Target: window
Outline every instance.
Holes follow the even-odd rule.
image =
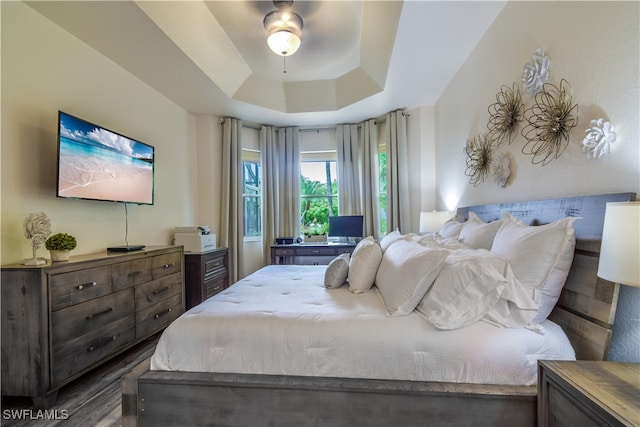
[[[379,183],[378,193],[379,207],[379,217],[380,221],[379,226],[380,235],[384,236],[387,232],[387,160],[386,145],[380,145],[378,155],[378,163],[379,175],[378,179]]]
[[[318,235],[327,234],[328,228],[329,216],[338,215],[338,195],[337,166],[335,160],[315,160],[313,161],[301,161],[300,169],[301,171],[301,205],[300,209],[301,227],[301,233],[307,235]]]
[[[262,216],[261,204],[261,164],[257,161],[243,161],[243,200],[244,228],[243,226],[244,237],[258,237],[262,236],[262,224],[261,220]]]

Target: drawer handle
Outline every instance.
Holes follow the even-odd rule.
[[[320,253],[320,250],[313,250],[310,252],[315,253]]]
[[[214,291],[216,291],[220,289],[220,285],[218,285],[214,287],[213,290]]]
[[[161,293],[165,292],[171,289],[171,287],[170,285],[161,289],[153,291],[152,295],[157,295]]]
[[[174,266],[176,264],[174,263],[166,263],[168,264],[164,264],[162,267],[166,269]]]
[[[96,286],[97,284],[98,283],[94,281],[94,282],[87,283],[83,284],[77,286],[77,290],[81,290],[85,288],[85,287],[92,286]]]
[[[169,285],[165,287],[164,288],[153,291],[151,294],[147,295],[147,298],[146,298],[148,302],[152,302],[152,296],[155,296],[167,291],[168,291],[171,289],[171,285]]]
[[[165,315],[171,312],[173,310],[170,308],[166,310],[155,315],[154,318],[157,319],[164,315]]]
[[[117,339],[119,337],[116,335],[110,337],[106,339],[101,343],[98,344],[94,346],[91,346],[87,348],[87,352],[92,352],[101,348],[109,344]]]
[[[87,320],[90,320],[96,317],[107,314],[113,311],[114,307],[110,307],[100,312],[88,315],[86,317]]]

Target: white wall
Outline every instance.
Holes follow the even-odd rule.
[[[448,87],[436,106],[438,199],[441,206],[448,197],[457,198],[458,206],[505,201],[640,190],[639,107],[638,87],[639,45],[638,2],[509,2]],[[531,56],[538,47],[544,48],[551,60],[551,82],[556,84],[565,78],[573,89],[573,101],[579,105],[579,123],[571,132],[569,146],[561,157],[546,166],[532,165],[530,156],[520,153],[525,140],[519,135],[513,144],[505,149],[511,154],[514,167],[513,182],[503,190],[490,182],[473,187],[465,175],[465,160],[462,147],[465,140],[485,131],[489,116],[487,109],[502,86],[519,82],[524,65],[531,61]],[[581,142],[590,121],[602,117],[612,122],[619,136],[611,154],[599,160],[588,160],[582,150]],[[523,92],[526,107],[533,101]]]
[[[631,191],[640,194],[640,162],[639,61],[640,43],[639,14],[640,2],[509,2],[448,87],[436,106],[438,204],[442,209],[447,199],[457,200],[457,206],[495,202]],[[539,47],[544,48],[551,60],[551,82],[556,83],[565,78],[573,87],[573,101],[579,105],[579,123],[571,132],[569,146],[561,157],[546,166],[533,165],[529,156],[520,153],[525,140],[521,135],[506,150],[511,154],[514,168],[513,181],[505,190],[490,182],[473,187],[465,175],[465,160],[462,149],[464,140],[485,131],[488,118],[487,107],[494,102],[501,85],[511,86],[513,82],[519,82],[524,65],[530,61],[532,53]],[[640,289],[624,287],[621,291],[610,355],[611,360],[640,361]],[[610,154],[598,160],[588,160],[582,150],[581,142],[590,121],[602,117],[612,122],[619,137]],[[527,108],[532,104],[531,99],[524,95]]]
[[[21,2],[2,2],[2,39],[1,222],[1,264],[7,264],[31,257],[31,243],[23,236],[23,220],[31,212],[45,212],[52,221],[52,232],[66,232],[77,236],[78,244],[75,254],[104,251],[107,246],[125,244],[125,205],[105,202],[56,199],[56,157],[57,111],[62,110],[152,145],[156,150],[155,206],[128,205],[129,242],[149,245],[170,243],[175,225],[193,224],[196,219],[196,173],[195,118],[120,67]],[[43,247],[37,256],[49,256]]]

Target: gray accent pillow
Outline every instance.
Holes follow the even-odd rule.
[[[324,285],[328,288],[338,288],[344,285],[347,279],[349,268],[350,254],[346,253],[338,256],[329,263],[325,272]]]

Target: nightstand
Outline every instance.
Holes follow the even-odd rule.
[[[184,257],[185,261],[185,298],[187,310],[225,289],[229,286],[228,257],[228,248],[224,247],[203,253],[185,253]]]
[[[596,361],[539,361],[538,382],[538,426],[640,426],[640,364]]]

